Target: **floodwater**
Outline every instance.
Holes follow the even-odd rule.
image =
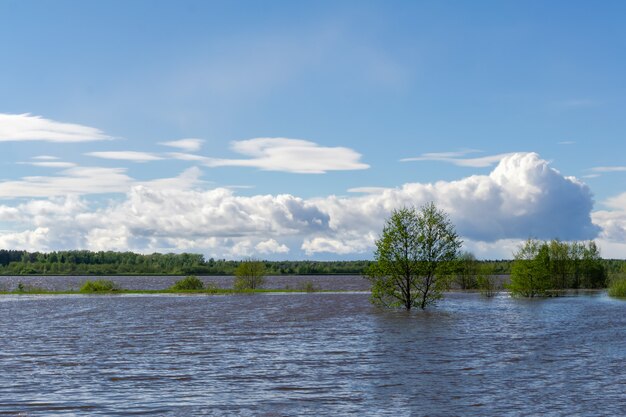
[[[385,310],[370,305],[367,293],[293,293],[216,296],[190,295],[0,296],[0,415],[39,416],[70,415],[266,416],[619,416],[626,410],[626,302],[609,298],[605,294],[538,300],[516,300],[502,294],[490,300],[473,293],[450,293],[436,306],[424,311]]]
[[[183,276],[177,276],[38,276],[0,276],[0,290],[9,291],[15,290],[20,282],[26,286],[58,291],[73,290],[78,290],[86,280],[94,280],[103,279],[110,280],[118,284],[122,289],[135,290],[158,290],[167,289]],[[369,291],[370,285],[366,279],[357,275],[312,275],[308,276],[285,275],[281,276],[266,276],[264,288],[273,289],[296,289],[303,288],[307,282],[312,282],[317,290],[325,290]],[[220,288],[233,288],[234,276],[200,276],[199,278],[206,284],[212,284]]]

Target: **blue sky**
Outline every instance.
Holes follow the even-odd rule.
[[[396,207],[434,201],[451,215],[466,243],[465,248],[485,258],[508,257],[522,238],[597,239],[606,257],[626,257],[625,117],[626,33],[623,2],[416,2],[356,2],[60,1],[1,1],[0,6],[0,247],[36,250],[72,249],[197,252],[210,256],[232,258],[251,256],[273,259],[368,259],[385,217]]]

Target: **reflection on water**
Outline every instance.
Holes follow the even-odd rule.
[[[622,415],[626,402],[626,303],[609,299],[603,295],[526,301],[503,296],[485,300],[476,294],[449,294],[438,306],[424,312],[385,311],[369,305],[366,293],[206,296],[0,296],[0,415],[122,415],[143,414],[185,416],[206,415],[318,416],[353,415],[389,416],[492,415]]]

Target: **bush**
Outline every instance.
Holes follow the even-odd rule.
[[[609,295],[615,297],[626,297],[626,277],[622,277],[613,279],[609,285],[608,292]]]
[[[204,284],[200,279],[192,275],[178,281],[172,286],[170,288],[171,290],[176,291],[201,290],[204,288]]]
[[[549,247],[547,243],[538,240],[528,239],[519,249],[515,256],[511,269],[510,283],[507,287],[511,290],[511,295],[525,297],[546,296],[547,291],[551,289],[550,262],[550,258]]]
[[[93,281],[87,280],[80,289],[80,292],[85,293],[106,292],[110,292],[119,291],[118,286],[113,282],[109,280],[99,280]]]
[[[234,289],[239,291],[254,290],[262,287],[265,281],[265,273],[266,271],[264,263],[255,259],[251,258],[243,261],[239,264],[235,271]]]
[[[45,289],[40,287],[30,285],[19,282],[14,292],[22,294],[27,294],[34,293],[32,294],[44,293],[49,291]]]
[[[305,281],[305,282],[301,284],[300,288],[302,291],[309,292],[316,292],[320,290],[314,285],[315,284],[311,281]]]
[[[479,272],[476,279],[477,286],[482,294],[487,297],[493,297],[497,293],[500,288],[498,281],[498,277],[494,275],[494,268],[490,265],[481,265],[479,268]]]

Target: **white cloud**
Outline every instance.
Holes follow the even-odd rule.
[[[265,241],[260,242],[254,247],[258,252],[263,254],[284,253],[288,253],[289,249],[285,244],[279,244],[275,239],[270,239]]]
[[[480,157],[470,158],[463,157],[472,153],[481,152],[476,150],[464,150],[466,151],[451,152],[425,153],[417,157],[405,158],[401,159],[401,162],[424,161],[437,161],[451,163],[458,166],[480,168],[493,166],[494,164],[498,163],[504,158],[514,154],[515,153],[506,153]]]
[[[594,223],[598,224],[602,229],[600,236],[604,241],[615,243],[622,243],[626,242],[626,192],[610,198],[602,203],[611,210],[602,210],[596,211],[592,214]],[[620,258],[626,257],[626,251],[619,255]]]
[[[39,197],[61,196],[68,194],[92,194],[125,192],[133,181],[126,173],[125,168],[75,167],[61,171],[59,176],[34,176],[24,177],[19,180],[0,182],[0,198]]]
[[[626,172],[626,166],[602,166],[598,167],[595,167],[590,169],[591,171],[599,173],[616,172]]]
[[[317,253],[331,253],[340,255],[355,254],[363,254],[372,251],[377,236],[372,232],[360,236],[358,233],[345,233],[345,236],[332,237],[326,236],[319,236],[305,239],[300,248],[309,256],[315,255]]]
[[[61,142],[73,143],[112,139],[100,130],[96,128],[70,123],[64,123],[29,114],[8,114],[0,113],[0,142],[7,141],[38,141]]]
[[[163,158],[157,155],[150,153],[145,152],[129,151],[99,151],[95,152],[90,152],[86,153],[86,155],[104,159],[123,160],[141,163],[151,161],[162,160]]]
[[[312,142],[304,140],[283,138],[257,138],[253,139],[233,142],[231,147],[234,151],[250,157],[249,159],[232,159],[204,158],[204,164],[211,167],[230,166],[255,167],[264,170],[308,174],[320,174],[328,171],[343,170],[353,170],[368,169],[369,165],[360,162],[361,155],[352,149],[341,147],[324,147]]]
[[[522,239],[533,236],[539,238],[584,239],[596,237],[599,229],[591,223],[590,214],[593,203],[589,188],[573,178],[565,177],[534,153],[520,153],[505,157],[489,175],[475,175],[456,181],[424,184],[410,183],[400,187],[362,196],[345,198],[331,197],[315,200],[316,205],[330,216],[330,227],[335,231],[359,232],[364,236],[373,231],[381,230],[383,221],[392,209],[403,206],[419,205],[432,201],[449,213],[460,234],[471,240],[491,242],[503,239]]]
[[[448,212],[467,245],[481,255],[499,248],[503,257],[509,257],[519,240],[530,237],[572,239],[596,238],[599,228],[590,222],[592,199],[588,187],[573,178],[563,176],[537,155],[530,153],[507,156],[489,175],[472,176],[456,181],[424,184],[414,183],[359,196],[303,199],[290,195],[266,195],[238,196],[231,189],[221,188],[201,191],[195,188],[200,173],[197,168],[185,172],[178,177],[140,184],[119,172],[122,177],[116,187],[126,184],[130,190],[122,201],[113,201],[106,207],[94,208],[77,196],[29,202],[17,207],[0,206],[0,221],[21,225],[21,230],[0,232],[0,242],[23,242],[24,249],[57,248],[84,248],[96,250],[173,251],[197,251],[213,257],[237,257],[268,253],[298,255],[298,250],[312,256],[318,253],[369,257],[385,219],[394,208],[417,205],[432,201]],[[610,230],[609,217],[596,213],[593,218],[617,238],[624,232],[623,223]],[[626,203],[625,196],[609,201],[615,209]]]
[[[47,160],[49,161],[61,159],[59,158],[54,156],[44,155],[39,155],[41,156],[36,156],[31,159],[38,160]]]
[[[128,176],[125,168],[78,167],[61,170],[57,176],[32,176],[24,177],[18,180],[0,182],[0,198],[23,198],[32,197],[36,198],[60,196],[71,194],[81,195],[115,193],[125,193],[134,185],[145,185],[156,189],[173,188],[188,189],[200,183],[199,178],[202,172],[196,167],[190,168],[177,177],[140,182]]]
[[[199,150],[204,142],[204,140],[195,138],[185,138],[187,139],[173,140],[175,141],[160,142],[159,144],[184,150],[184,151],[189,152],[194,152]]]
[[[50,168],[69,168],[74,167],[77,165],[75,163],[58,161],[45,161],[41,162],[34,162],[24,163],[22,164],[26,164],[34,166]]]
[[[202,162],[204,163],[210,160],[210,158],[198,155],[186,153],[180,153],[175,152],[171,153],[168,153],[169,156],[175,159],[189,161]]]

